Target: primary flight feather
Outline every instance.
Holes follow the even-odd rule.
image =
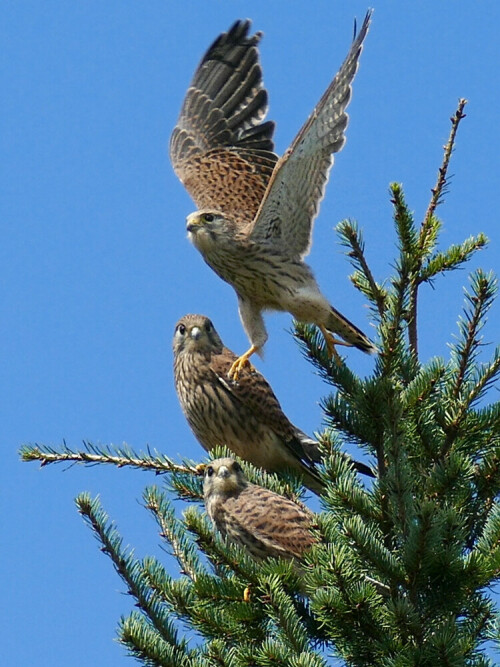
[[[184,101],[170,144],[170,153],[174,170],[200,209],[187,218],[188,236],[210,267],[236,290],[242,323],[252,346],[234,362],[228,374],[235,379],[252,354],[261,351],[268,337],[262,314],[266,310],[289,311],[297,320],[316,324],[322,332],[329,351],[338,358],[334,344],[344,344],[371,353],[377,350],[364,333],[330,305],[321,292],[310,268],[303,260],[310,248],[313,223],[318,211],[335,153],[343,147],[348,117],[345,110],[350,100],[351,87],[372,14],[368,12],[341,68],[285,154],[280,158],[275,154],[272,138],[275,123],[264,120],[269,96],[263,86],[257,47],[262,33],[249,36],[250,21],[237,21],[227,33],[221,34],[208,50],[197,69]]]

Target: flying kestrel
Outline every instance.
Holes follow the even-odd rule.
[[[262,375],[252,367],[242,369],[237,380],[228,379],[228,372],[237,357],[233,352],[224,346],[210,319],[202,315],[189,314],[181,318],[176,325],[173,343],[175,384],[180,403],[191,429],[205,450],[209,451],[218,445],[224,445],[239,457],[270,472],[282,472],[288,469],[300,475],[305,485],[317,494],[321,493],[324,485],[314,464],[322,461],[318,443],[310,438],[288,420],[270,386]],[[362,463],[352,461],[353,466],[361,473],[373,476],[370,469]]]
[[[310,268],[303,260],[310,250],[313,222],[318,212],[334,154],[343,148],[348,117],[345,110],[351,97],[351,86],[372,14],[368,12],[341,68],[285,154],[280,159],[273,151],[274,122],[262,122],[267,112],[267,92],[263,87],[257,47],[261,33],[248,36],[250,21],[237,21],[227,33],[222,33],[204,55],[188,90],[170,142],[170,155],[174,170],[200,210],[187,217],[188,236],[210,267],[225,281],[232,285],[237,293],[240,317],[251,344],[251,348],[237,359],[230,370],[230,376],[236,377],[251,355],[261,351],[268,337],[262,314],[266,310],[289,311],[297,320],[316,324],[323,333],[328,351],[338,359],[334,344],[352,345],[370,354],[377,349],[360,330],[330,305],[322,294]],[[334,339],[336,333],[344,340]]]
[[[240,465],[232,458],[222,458],[213,461],[206,466],[204,474],[204,498],[206,510],[210,518],[224,538],[247,549],[253,557],[260,560],[269,557],[279,557],[291,560],[299,560],[303,555],[316,541],[311,532],[313,515],[300,507],[292,501],[267,489],[250,483],[245,479]]]

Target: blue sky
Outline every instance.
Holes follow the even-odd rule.
[[[270,117],[277,121],[276,142],[280,154],[288,146],[347,53],[355,15],[361,21],[368,6],[360,1],[266,2],[87,0],[67,2],[4,1],[0,13],[2,102],[0,106],[2,193],[0,198],[1,345],[2,483],[4,602],[1,626],[3,659],[7,665],[121,665],[131,661],[113,640],[118,617],[129,612],[132,600],[76,511],[73,500],[82,489],[98,494],[128,543],[137,547],[137,556],[153,553],[168,561],[160,547],[155,525],[140,503],[142,489],[159,480],[146,473],[109,468],[49,467],[19,463],[17,449],[24,442],[79,446],[81,440],[155,447],[173,457],[202,458],[203,453],[184,421],[173,389],[171,339],[176,320],[188,311],[209,314],[226,344],[238,353],[247,348],[232,290],[214,275],[185,238],[185,218],[195,207],[173,173],[167,157],[167,143],[193,70],[210,42],[237,18],[250,17],[265,34],[261,47],[265,83],[270,92]],[[389,275],[395,243],[387,185],[402,181],[409,204],[419,222],[425,211],[459,96],[469,99],[450,170],[453,175],[445,203],[438,211],[444,223],[442,247],[483,230],[491,242],[468,266],[499,270],[498,163],[500,94],[498,84],[500,4],[490,1],[471,3],[373,1],[375,12],[355,83],[346,146],[336,161],[315,229],[311,262],[319,282],[337,309],[370,333],[368,308],[347,279],[350,269],[332,229],[342,218],[355,217],[364,231],[367,255],[377,280]],[[311,433],[322,425],[318,401],[328,391],[300,354],[288,333],[289,315],[268,315],[270,337],[264,362],[257,361],[294,423]],[[420,347],[422,360],[447,353],[447,343],[456,331],[468,270],[435,281],[435,289],[424,289],[420,301]],[[492,309],[484,340],[498,344],[500,305]],[[369,373],[373,360],[350,350],[347,362],[359,373]]]

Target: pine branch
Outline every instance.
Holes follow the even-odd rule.
[[[313,325],[306,324],[298,321],[294,321],[294,331],[291,332],[294,337],[298,341],[300,350],[304,357],[316,367],[325,381],[342,391],[342,393],[348,396],[359,395],[363,389],[363,385],[360,379],[346,364],[338,365],[329,355],[325,345],[323,337],[320,331]]]
[[[299,655],[304,652],[308,652],[308,635],[295,609],[291,598],[284,591],[280,578],[276,576],[266,576],[261,579],[260,585],[265,591],[268,601],[266,608],[267,613],[275,622],[278,630],[277,634],[283,643],[291,651]]]
[[[172,549],[173,554],[181,567],[181,573],[187,575],[192,581],[196,581],[197,576],[202,570],[200,562],[194,547],[186,538],[186,533],[184,525],[176,519],[175,514],[170,504],[162,493],[155,487],[149,487],[145,489],[143,496],[147,509],[149,509],[155,518],[160,529],[160,535],[168,541]]]
[[[482,533],[477,542],[476,547],[476,551],[482,555],[494,559],[491,561],[496,571],[496,576],[498,576],[500,568],[500,505],[495,505],[491,510],[483,528]],[[482,582],[482,585],[486,585],[486,582]]]
[[[366,260],[364,253],[364,242],[360,231],[354,221],[349,220],[345,220],[337,225],[337,231],[341,239],[341,243],[346,247],[350,249],[348,255],[356,271],[351,277],[353,284],[374,303],[380,316],[383,317],[385,310],[385,304],[387,296],[385,289],[376,282]]]
[[[500,402],[499,402],[477,409],[471,410],[467,418],[467,432],[473,436],[478,433],[486,434],[487,433],[496,434],[500,434]],[[499,352],[495,350],[494,361],[496,362]],[[491,376],[491,385],[496,376],[489,372]],[[487,370],[490,365],[486,365]]]
[[[459,327],[461,338],[458,343],[452,347],[452,354],[457,363],[456,379],[453,391],[453,397],[458,398],[465,380],[468,375],[468,369],[472,368],[480,345],[479,333],[484,324],[484,316],[491,306],[497,290],[497,282],[491,276],[486,275],[479,269],[471,277],[471,285],[472,293],[465,291],[466,301],[466,308],[464,312],[464,316],[459,319]]]
[[[349,514],[360,516],[367,522],[380,521],[380,513],[374,504],[372,494],[363,488],[355,472],[348,461],[341,455],[334,455],[326,456],[323,462],[324,470],[323,475],[326,485],[326,491],[321,498],[323,506],[333,515],[334,522],[344,519]]]
[[[500,373],[500,347],[495,350],[493,359],[490,363],[481,365],[475,369],[467,385],[467,392],[465,398],[465,405],[470,408],[472,406],[483,397],[485,393],[494,383],[497,380]]]
[[[425,255],[432,249],[437,231],[436,226],[437,222],[434,216],[437,206],[442,202],[447,182],[447,172],[455,141],[456,135],[460,121],[465,117],[463,111],[467,101],[460,98],[457,110],[451,119],[451,129],[448,141],[444,148],[443,160],[438,172],[436,184],[432,191],[432,195],[420,231],[418,242],[418,251],[415,258],[416,264],[409,297],[409,306],[408,331],[410,347],[416,358],[418,355],[417,320],[418,290],[421,280],[419,275]]]
[[[137,612],[133,612],[129,617],[121,619],[118,630],[119,640],[128,650],[131,656],[147,665],[162,667],[196,667],[188,654],[180,655],[178,650],[165,643],[144,617]]]
[[[128,466],[144,470],[153,471],[158,474],[169,472],[187,473],[197,475],[199,471],[194,463],[189,462],[182,464],[178,464],[168,457],[155,450],[147,449],[147,452],[141,452],[137,453],[127,445],[117,446],[97,446],[88,441],[83,441],[84,450],[72,450],[64,441],[62,446],[59,450],[44,444],[23,444],[19,451],[22,461],[40,461],[42,466],[57,463],[81,463],[89,465],[104,464],[110,464],[120,467]]]
[[[127,586],[129,592],[137,601],[138,606],[148,617],[156,634],[155,644],[161,645],[161,650],[169,652],[173,651],[178,658],[178,664],[182,664],[186,657],[187,643],[183,640],[179,642],[176,630],[171,620],[159,604],[151,590],[147,586],[143,578],[141,564],[133,557],[132,553],[126,554],[122,548],[122,540],[115,528],[102,508],[98,498],[91,499],[89,493],[81,493],[75,500],[78,510],[87,522],[102,545],[102,551],[110,557],[117,572]],[[164,641],[162,646],[160,640]],[[142,650],[139,646],[137,650]]]
[[[382,350],[380,357],[382,365],[380,373],[385,376],[390,376],[394,370],[394,363],[401,355],[405,347],[403,335],[403,330],[408,321],[409,294],[411,281],[415,266],[415,256],[417,240],[417,235],[413,218],[404,198],[404,194],[400,185],[392,182],[390,189],[392,197],[391,201],[394,207],[394,218],[399,244],[400,255],[396,264],[396,275],[391,279],[392,290],[387,301],[386,311],[380,327],[381,345]]]
[[[347,519],[344,524],[342,532],[348,539],[349,547],[355,551],[359,560],[370,574],[378,579],[394,582],[402,582],[404,579],[404,571],[402,566],[391,552],[385,546],[383,542],[383,537],[380,533],[376,535],[372,527],[364,522],[361,517],[355,516]]]
[[[472,404],[483,394],[486,389],[497,377],[500,371],[500,353],[496,352],[493,362],[479,369],[475,364],[476,359],[481,343],[479,335],[484,323],[484,317],[491,305],[497,290],[497,283],[491,275],[486,275],[479,269],[471,276],[471,283],[472,293],[466,292],[467,307],[464,311],[464,315],[459,321],[460,339],[452,348],[452,374],[453,382],[450,387],[450,397],[453,402],[448,411],[448,417],[445,429],[450,443]]]
[[[426,366],[419,369],[414,377],[411,381],[401,392],[401,400],[405,409],[412,409],[422,405],[435,393],[436,389],[445,376],[446,370],[444,363],[441,359],[431,359]]]
[[[167,605],[172,615],[185,622],[191,620],[191,610],[196,601],[196,596],[192,580],[185,577],[174,579],[167,573],[164,567],[156,558],[150,557],[145,557],[142,562],[142,572],[145,582],[154,593],[157,600]]]
[[[457,132],[460,121],[467,115],[463,113],[467,100],[462,98],[459,101],[457,109],[454,115],[450,119],[452,125],[448,141],[444,148],[444,154],[441,167],[439,168],[437,181],[435,187],[431,190],[432,196],[426,214],[424,218],[422,230],[424,235],[421,234],[421,244],[425,243],[426,225],[432,217],[438,205],[441,203],[447,181],[446,179],[449,163],[454,146]]]
[[[464,263],[470,259],[473,253],[487,245],[489,239],[481,233],[476,236],[468,238],[461,245],[453,245],[448,248],[446,252],[440,252],[436,253],[425,262],[422,267],[418,279],[418,283],[429,282],[438,274],[457,269]]]
[[[418,245],[418,236],[413,216],[405,200],[403,190],[401,185],[397,183],[390,183],[391,202],[394,207],[394,218],[399,245],[399,250],[405,266],[411,266],[414,261],[415,256]],[[411,271],[407,269],[404,271],[409,275]]]
[[[252,601],[248,602],[244,599],[243,588],[238,580],[233,577],[222,579],[207,575],[199,578],[196,583],[197,600],[191,609],[191,625],[211,640],[216,639],[223,640],[227,647],[233,647],[247,641],[257,644],[265,640],[266,634],[262,606]]]
[[[244,667],[325,667],[325,664],[319,655],[309,653],[293,654],[290,649],[274,638],[268,638],[262,644],[256,645],[247,645],[237,649],[237,654],[239,661],[236,663]]]
[[[385,625],[382,598],[371,584],[359,582],[352,563],[352,558],[343,544],[336,544],[317,552],[319,564],[311,574],[311,589],[314,581],[317,585],[311,599],[311,609],[329,640],[336,650],[350,665],[380,665],[378,658],[384,656],[377,645],[386,634],[382,629]]]
[[[226,642],[217,638],[206,642],[200,649],[200,660],[199,667],[207,667],[207,665],[221,667],[240,667],[241,663],[237,660],[235,647],[232,646],[228,646]]]

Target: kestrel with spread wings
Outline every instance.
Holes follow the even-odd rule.
[[[236,290],[241,320],[252,346],[233,363],[229,375],[236,378],[252,354],[261,351],[268,337],[262,314],[265,310],[288,311],[299,321],[316,324],[322,332],[329,352],[339,360],[334,345],[339,344],[353,346],[371,354],[377,349],[365,335],[330,304],[321,292],[310,268],[303,260],[310,250],[313,223],[318,211],[335,153],[343,148],[348,117],[345,110],[351,98],[351,83],[356,73],[363,43],[369,27],[372,12],[368,12],[341,68],[290,146],[280,159],[273,151],[274,122],[265,121],[268,97],[263,85],[257,47],[261,33],[248,36],[250,21],[238,21],[212,44],[196,70],[171,137],[170,154],[174,170],[200,210],[187,217],[188,236],[210,267]]]
[[[230,458],[223,458],[212,461],[204,467],[204,498],[206,510],[211,520],[226,539],[247,549],[251,556],[259,560],[269,557],[277,557],[299,561],[304,554],[317,541],[311,531],[313,520],[313,515],[297,505],[293,501],[262,487],[249,483],[244,476],[242,469],[238,462]]]
[[[176,324],[173,342],[175,387],[185,416],[194,434],[205,450],[210,451],[217,446],[224,445],[240,458],[271,472],[283,472],[288,469],[299,475],[307,487],[319,495],[325,488],[315,464],[320,463],[322,458],[318,443],[292,424],[285,414],[271,387],[263,376],[254,367],[241,369],[238,381],[228,378],[228,372],[237,358],[233,352],[226,348],[209,318],[203,315],[189,314],[182,317]],[[350,460],[355,470],[366,475],[373,476],[372,470],[362,463]]]

